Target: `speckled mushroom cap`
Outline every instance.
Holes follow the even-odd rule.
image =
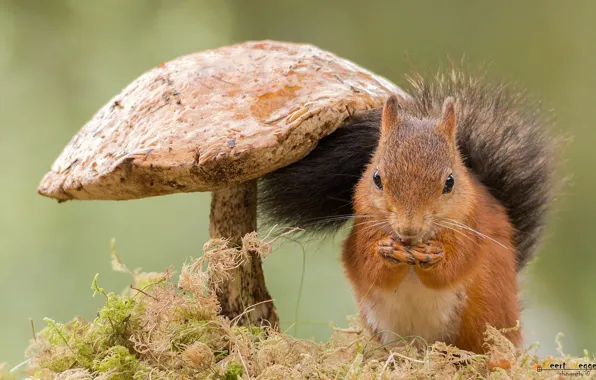
[[[349,115],[382,105],[389,93],[406,94],[394,84],[348,61],[311,45],[264,41],[238,44],[188,55],[162,64],[139,77],[112,99],[74,136],[43,179],[38,190],[40,194],[61,200],[78,199],[131,199],[182,192],[209,191],[256,178],[301,159],[315,147],[319,139],[334,131]]]

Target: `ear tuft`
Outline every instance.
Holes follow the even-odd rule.
[[[382,133],[386,133],[391,131],[398,127],[401,121],[400,120],[401,105],[399,104],[404,100],[396,94],[392,94],[385,103],[382,114],[382,118],[381,122],[382,126]]]
[[[447,97],[443,104],[441,121],[439,125],[439,129],[449,137],[454,139],[457,125],[456,114],[456,100],[452,97]]]

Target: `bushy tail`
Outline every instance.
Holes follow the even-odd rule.
[[[416,73],[408,78],[409,88],[404,88],[411,96],[421,114],[430,114],[441,107],[446,96],[454,96],[458,101],[458,145],[467,166],[505,207],[516,230],[515,243],[518,253],[518,267],[522,268],[533,255],[545,222],[546,212],[554,197],[554,179],[556,139],[550,136],[546,126],[548,122],[539,104],[531,100],[522,92],[502,83],[492,84],[482,77],[474,78],[457,71],[448,71],[426,80]],[[261,182],[260,203],[262,213],[269,222],[304,228],[310,232],[335,232],[352,214],[352,196],[354,187],[369,161],[379,138],[380,110],[375,110],[357,119],[350,120],[335,132],[323,139],[315,150],[302,160],[269,175]]]
[[[277,224],[301,228],[310,233],[334,233],[352,217],[353,213],[352,197],[355,186],[370,160],[379,140],[380,110],[375,110],[347,120],[345,124],[330,135],[323,138],[312,152],[300,161],[278,170],[264,177],[259,183],[258,200],[260,220],[270,226]]]
[[[445,96],[453,96],[459,99],[460,107],[458,117],[458,145],[466,164],[507,210],[510,219],[516,230],[514,243],[518,252],[518,267],[522,268],[533,255],[545,222],[546,212],[554,197],[554,182],[556,140],[550,136],[547,126],[548,122],[539,104],[514,88],[501,83],[491,84],[482,78],[473,78],[461,72],[452,71],[445,74],[438,73],[432,80],[426,80],[417,74],[409,78],[409,93],[413,96],[422,112],[441,105]]]

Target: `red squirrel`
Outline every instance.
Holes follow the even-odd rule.
[[[352,229],[343,244],[342,259],[346,274],[353,288],[363,322],[384,343],[400,341],[402,337],[420,337],[427,342],[441,341],[478,353],[482,353],[486,323],[500,329],[515,327],[520,318],[517,283],[517,274],[534,254],[553,195],[555,139],[547,133],[539,106],[509,86],[491,84],[455,71],[427,80],[416,74],[410,79],[409,98],[389,97],[383,108],[348,120],[337,131],[325,138],[309,156],[268,176],[261,183],[260,206],[269,219],[317,232],[334,232],[348,220],[352,220]],[[518,347],[521,343],[520,329],[510,329],[505,335]]]

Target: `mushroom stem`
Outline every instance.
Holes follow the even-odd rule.
[[[221,313],[231,319],[235,318],[240,315],[240,324],[255,324],[260,325],[262,321],[274,327],[279,327],[279,319],[270,295],[266,287],[260,256],[258,252],[250,251],[248,260],[235,269],[231,281],[216,288],[217,296],[222,308]],[[241,184],[213,191],[212,194],[210,220],[210,238],[222,238],[229,239],[231,243],[242,245],[242,237],[249,233],[257,230],[257,180],[252,180]],[[255,309],[245,314],[248,308]]]

